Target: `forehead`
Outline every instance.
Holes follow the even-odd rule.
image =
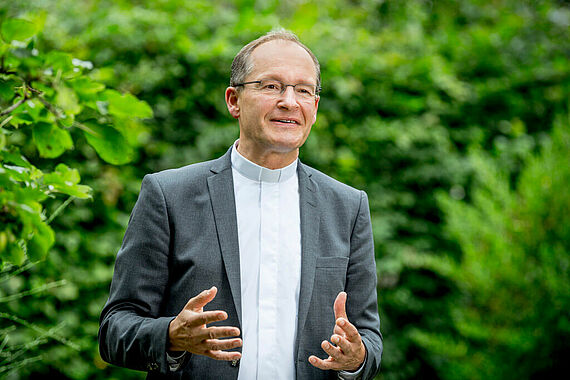
[[[250,58],[253,65],[253,69],[249,77],[257,79],[267,78],[271,78],[288,81],[311,83],[316,83],[316,70],[314,62],[308,52],[302,47],[294,42],[286,40],[272,40],[257,47],[251,54]]]

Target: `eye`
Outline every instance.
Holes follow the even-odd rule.
[[[279,82],[273,81],[263,81],[261,84],[261,88],[262,90],[273,91],[280,91],[282,86]]]
[[[309,87],[304,85],[302,86],[297,85],[296,88],[296,92],[300,95],[307,97],[309,97],[313,95],[313,90]]]

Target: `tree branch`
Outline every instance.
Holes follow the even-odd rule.
[[[50,112],[59,119],[63,118],[63,116],[56,107],[43,98],[43,96],[39,95],[37,97],[40,101],[48,110]]]
[[[12,112],[16,109],[28,99],[25,95],[23,98],[22,98],[17,102],[11,106],[0,112],[0,117],[3,116],[4,116]]]

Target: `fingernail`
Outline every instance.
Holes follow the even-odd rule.
[[[345,323],[344,319],[340,319],[339,321],[339,325],[342,326],[346,325],[345,324]]]
[[[316,358],[311,358],[309,359],[311,363],[316,363]]]

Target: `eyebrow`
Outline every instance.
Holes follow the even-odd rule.
[[[278,81],[282,83],[286,83],[283,80],[272,77],[268,76],[270,77],[262,77],[259,79],[257,80],[273,80]],[[299,84],[306,85],[317,86],[317,84],[315,83],[306,82],[300,81],[302,82],[292,83],[296,85]]]

